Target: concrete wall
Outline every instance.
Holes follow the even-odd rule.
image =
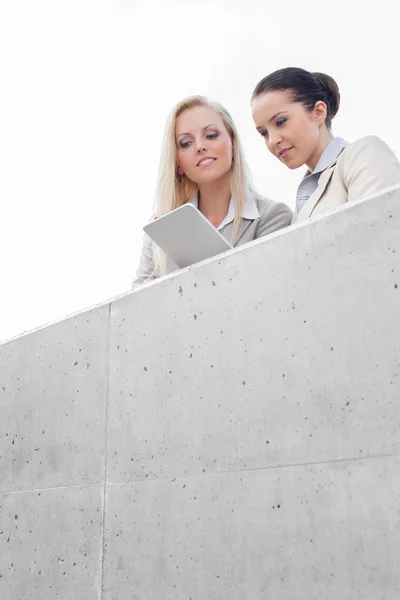
[[[117,300],[0,346],[0,597],[9,600],[170,600],[255,600],[281,598],[287,600],[399,600],[400,591],[400,191],[345,208],[332,215],[288,230],[176,274]]]

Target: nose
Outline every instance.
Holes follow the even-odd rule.
[[[277,146],[281,143],[282,143],[283,138],[282,137],[278,131],[274,132],[269,132],[268,141],[267,139],[267,144],[270,150],[272,151],[276,150]]]
[[[204,139],[198,139],[196,142],[196,150],[197,154],[200,154],[206,150],[205,146]]]

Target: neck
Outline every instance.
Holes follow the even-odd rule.
[[[227,214],[231,197],[230,184],[230,176],[228,176],[211,183],[199,185],[199,202],[198,206],[203,215],[216,227],[219,226]]]
[[[312,155],[307,162],[307,166],[310,172],[314,170],[324,151],[330,142],[333,138],[332,134],[325,126],[321,133],[319,141],[317,147],[314,151]]]

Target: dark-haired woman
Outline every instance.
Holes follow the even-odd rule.
[[[400,164],[391,149],[377,136],[368,136],[348,145],[342,138],[332,136],[331,123],[339,108],[340,96],[337,84],[330,76],[320,73],[312,73],[299,68],[284,68],[268,75],[257,84],[252,96],[252,113],[257,130],[264,137],[268,150],[289,168],[294,169],[306,165],[308,169],[298,188],[293,223],[331,211],[349,201],[358,200],[400,183]]]

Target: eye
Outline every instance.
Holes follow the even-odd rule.
[[[211,140],[216,139],[219,135],[219,133],[217,132],[215,133],[213,133],[207,134],[206,138]]]
[[[189,147],[191,142],[189,140],[187,141],[181,141],[179,144],[181,148],[185,148],[184,149]]]
[[[276,121],[276,125],[279,127],[280,127],[286,123],[287,119],[287,118],[282,117],[284,118],[280,118]]]
[[[260,135],[265,138],[266,137],[268,137],[268,131],[264,129],[265,130],[259,130]]]

